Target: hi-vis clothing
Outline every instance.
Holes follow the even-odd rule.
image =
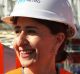
[[[23,69],[21,68],[17,68],[19,69],[15,69],[6,73],[7,74],[24,74],[23,71]],[[64,69],[60,69],[60,73],[58,74],[73,74],[69,72],[68,72],[65,70]]]
[[[5,74],[24,74],[22,72],[22,68],[17,68],[19,69],[15,69],[8,72]]]

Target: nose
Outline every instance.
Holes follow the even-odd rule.
[[[21,32],[18,38],[18,43],[17,41],[18,46],[28,45],[29,41],[27,40],[26,35],[24,31],[21,31]]]

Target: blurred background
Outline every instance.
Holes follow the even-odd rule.
[[[80,74],[80,0],[69,0],[70,4],[71,4],[74,16],[75,25],[76,25],[78,31],[75,38],[69,41],[68,42],[65,48],[65,49],[68,53],[69,55],[67,59],[63,62],[62,62],[61,66],[60,64],[57,66],[62,67],[63,67],[67,70],[71,72],[73,72],[73,74]],[[13,48],[12,44],[14,43],[12,43],[14,36],[15,38],[15,33],[13,32],[13,28],[11,26],[7,25],[0,20],[0,40],[2,44],[10,48]],[[14,6],[16,0],[0,0],[0,19],[5,16],[8,16],[11,12]]]

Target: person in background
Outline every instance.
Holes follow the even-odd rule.
[[[63,51],[65,51],[64,49],[66,42],[68,39],[72,39],[76,34],[76,28],[74,24],[74,20],[72,10],[68,1],[69,0],[17,0],[14,8],[10,16],[5,16],[7,17],[2,18],[3,21],[8,24],[13,26],[14,28],[15,34],[16,32],[16,37],[14,41],[14,46],[13,44],[16,53],[20,61],[21,65],[21,67],[17,69],[8,72],[5,74],[59,74],[56,69],[56,64],[63,58],[59,58],[59,56],[61,56]],[[67,71],[66,74],[69,74]]]

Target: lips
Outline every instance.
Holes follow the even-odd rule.
[[[23,50],[20,50],[20,54],[22,58],[26,58],[33,57],[36,55],[36,49],[27,49]]]

